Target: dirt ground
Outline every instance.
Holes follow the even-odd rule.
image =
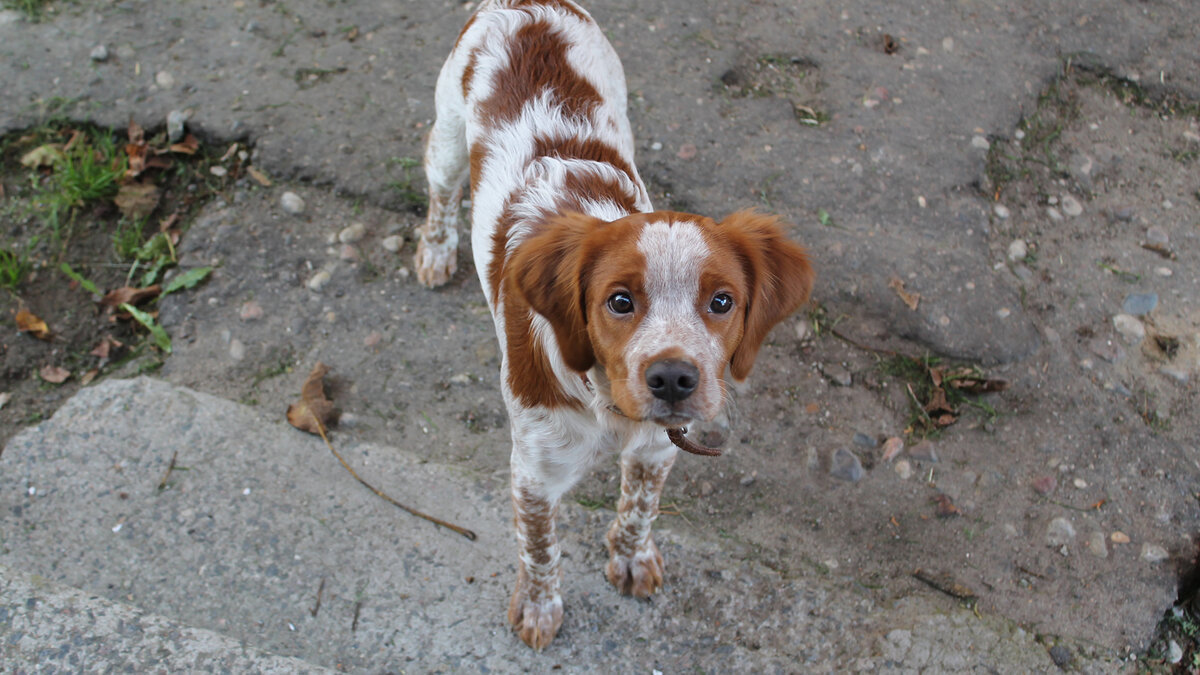
[[[671,120],[686,106],[655,93],[641,68],[631,79],[631,115],[639,134],[639,161],[657,206],[714,213],[753,203],[791,218],[794,237],[811,245],[820,272],[812,306],[774,331],[736,408],[736,425],[724,458],[681,457],[664,493],[662,518],[788,576],[800,570],[854,577],[862,594],[882,604],[925,593],[1009,619],[1068,653],[1118,659],[1136,653],[1151,667],[1170,669],[1171,641],[1181,650],[1180,673],[1198,669],[1195,594],[1200,527],[1200,419],[1195,406],[1200,362],[1200,104],[1182,88],[1144,86],[1113,67],[1063,56],[1044,78],[1024,82],[1016,119],[995,119],[961,136],[978,164],[923,169],[933,139],[900,128],[890,140],[856,116],[878,109],[907,120],[896,88],[849,86],[832,66],[828,31],[808,50],[775,50],[790,34],[758,26],[735,39],[735,29],[760,10],[703,6],[684,21],[663,9],[668,54],[719,43],[708,64],[681,66],[669,76],[707,109],[690,129]],[[342,410],[341,438],[401,446],[472,475],[501,476],[507,468],[508,427],[498,389],[498,356],[484,300],[468,260],[448,288],[420,289],[409,269],[423,183],[410,162],[392,161],[385,193],[368,177],[356,190],[307,163],[270,189],[244,181],[212,201],[192,220],[179,246],[181,270],[213,265],[213,276],[200,288],[163,299],[159,320],[175,342],[161,377],[280,415],[315,361],[332,365],[331,396]],[[6,331],[2,437],[51,413],[71,389],[50,387],[31,376],[35,365],[64,359],[57,346]],[[920,59],[919,50],[951,50],[868,13],[849,39],[878,59]],[[953,423],[939,424],[928,373],[959,366],[1008,382],[1003,392],[951,397]],[[616,466],[601,467],[571,495],[587,508],[611,509],[619,492]],[[389,156],[415,157],[428,112],[427,100],[395,125]],[[628,7],[605,11],[628,67],[655,47],[633,36]],[[10,164],[0,180],[11,204],[26,176]],[[12,208],[0,211],[5,238],[25,236]],[[285,151],[257,145],[253,133],[247,142],[264,166]],[[299,215],[285,211],[279,200],[290,189],[307,202]],[[805,147],[818,148],[823,160],[776,158]],[[884,172],[872,153],[908,153]],[[75,315],[51,306],[43,313],[69,325]],[[416,70],[435,70],[437,50],[429,49]],[[405,240],[398,254],[382,246],[394,234]],[[839,191],[847,172],[867,179]],[[911,261],[901,268],[879,267],[894,256]],[[7,313],[34,287],[5,300]],[[936,212],[939,229],[921,219]],[[749,49],[755,31],[769,34]]]

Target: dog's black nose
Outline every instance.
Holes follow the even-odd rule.
[[[699,372],[695,366],[685,361],[673,359],[666,359],[652,364],[646,369],[645,378],[648,388],[655,397],[674,404],[689,397],[695,390],[698,384]]]

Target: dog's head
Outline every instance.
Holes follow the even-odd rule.
[[[814,276],[804,248],[785,238],[777,218],[743,210],[719,222],[700,216],[670,212],[635,214],[610,223],[579,214],[563,215],[518,247],[509,267],[509,287],[520,293],[531,308],[549,321],[565,364],[582,374],[597,366],[614,404],[625,416],[673,427],[713,418],[721,409],[726,368],[735,381],[745,380],[768,330],[807,301]]]

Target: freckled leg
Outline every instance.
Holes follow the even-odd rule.
[[[677,454],[675,448],[647,453],[623,453],[621,461],[622,483],[617,517],[609,528],[607,539],[610,558],[606,571],[607,579],[623,594],[644,598],[656,592],[662,586],[664,566],[662,557],[651,537],[651,526],[658,513],[660,493]]]
[[[429,202],[427,220],[421,229],[414,264],[419,282],[429,288],[447,284],[457,268],[458,224],[464,184],[469,172],[468,155],[465,136],[464,105],[459,92],[445,89],[440,80],[436,100],[437,118],[431,130],[425,154],[425,169],[429,187]]]
[[[508,615],[509,621],[525,643],[539,651],[551,642],[562,623],[563,605],[559,590],[561,574],[560,563],[561,554],[556,535],[555,522],[559,500],[542,497],[536,487],[520,483],[520,478],[514,474],[512,495],[515,513],[520,562],[517,584],[511,600]]]

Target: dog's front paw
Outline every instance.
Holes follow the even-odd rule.
[[[518,582],[510,603],[508,618],[510,623],[524,642],[535,650],[541,650],[552,641],[561,625],[563,616],[563,606],[560,594],[555,591],[544,593],[541,598],[532,599],[525,582]]]
[[[457,269],[457,232],[452,232],[441,242],[429,242],[423,234],[418,243],[416,255],[414,257],[414,265],[419,283],[431,289],[448,283],[453,276]]]
[[[647,598],[661,588],[664,574],[664,560],[653,541],[649,539],[647,547],[637,550],[630,556],[612,554],[606,570],[607,579],[623,594],[641,598]]]

